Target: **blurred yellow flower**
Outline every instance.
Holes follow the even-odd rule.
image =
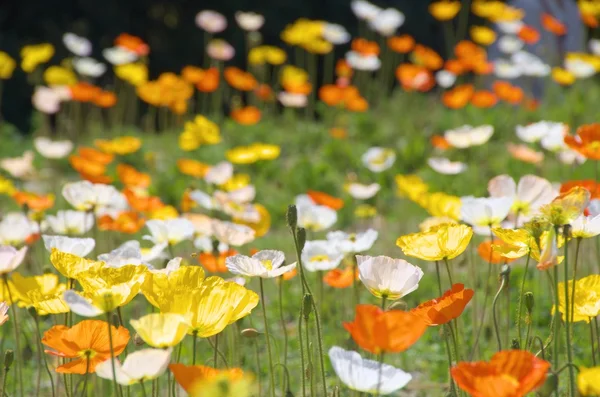
[[[54,48],[52,44],[46,43],[42,43],[44,44],[30,45],[25,46],[21,49],[20,54],[22,59],[21,62],[21,68],[27,73],[31,73],[36,69],[38,65],[48,62],[54,54]]]
[[[562,226],[570,223],[583,213],[590,200],[590,191],[584,188],[577,186],[567,192],[562,194],[557,197],[550,203],[541,207],[539,211],[540,211],[543,220],[548,222],[556,226]]]
[[[311,40],[303,43],[302,46],[305,50],[311,53],[323,55],[328,53],[333,50],[333,44],[323,39],[319,38],[317,39]]]
[[[148,219],[154,219],[165,220],[177,218],[179,214],[176,208],[170,205],[166,205],[159,208],[152,210],[149,214]]]
[[[576,79],[574,75],[570,72],[565,69],[558,67],[554,67],[552,70],[551,76],[554,81],[559,84],[564,86],[571,85],[575,82]]]
[[[321,37],[324,29],[324,21],[314,21],[301,18],[296,21],[292,24],[287,25],[282,32],[280,36],[285,43],[291,45],[300,45],[312,41]]]
[[[260,216],[260,220],[257,222],[247,222],[240,219],[234,217],[233,220],[234,223],[241,224],[249,227],[253,229],[257,238],[265,235],[269,231],[271,224],[271,217],[268,211],[263,205],[259,204],[254,204],[254,206]]]
[[[436,192],[434,193],[421,195],[422,201],[418,197],[417,202],[433,216],[442,217],[448,217],[456,220],[460,219],[460,215],[461,201],[460,197],[455,196],[440,192]]]
[[[98,265],[100,262],[87,259],[68,253],[60,251],[56,249],[52,249],[50,257],[50,261],[57,271],[67,278],[74,279],[81,273]]]
[[[303,69],[291,65],[287,65],[282,68],[280,80],[283,85],[287,84],[291,84],[298,85],[308,82],[309,76],[307,72]]]
[[[44,301],[50,299],[61,299],[60,297],[66,288],[66,285],[60,283],[57,275],[51,273],[47,273],[42,275],[28,277],[24,277],[18,273],[13,273],[11,280],[11,286],[14,291],[16,297],[19,301],[18,303],[19,307],[27,307],[36,306],[40,301]],[[41,308],[36,307],[39,314],[42,315],[48,314]],[[68,311],[68,307],[65,304],[63,307]]]
[[[579,371],[577,379],[578,389],[580,394],[585,397],[590,396],[596,396],[600,395],[600,367],[596,367],[590,368],[579,367]]]
[[[16,66],[15,60],[9,55],[6,52],[0,51],[0,79],[3,80],[8,79],[11,77]]]
[[[490,18],[494,15],[498,15],[503,13],[506,4],[501,1],[490,0],[492,1],[474,1],[471,6],[471,11],[476,15],[482,18]]]
[[[186,122],[184,126],[184,130],[179,137],[179,145],[182,150],[187,151],[192,151],[205,144],[212,145],[217,144],[221,142],[221,138],[219,126],[215,123],[209,120],[205,116],[197,115],[193,121]]]
[[[571,300],[573,285],[573,280],[569,280],[567,285],[569,296],[569,304],[574,303],[573,314],[569,309],[569,314],[573,316],[573,322],[584,321],[589,324],[591,318],[594,318],[600,314],[600,275],[594,274],[580,279],[575,282],[575,298],[572,303]],[[565,287],[564,282],[558,283],[559,306],[559,310],[562,315],[563,321],[566,321],[565,308]]]
[[[95,146],[99,148],[103,152],[111,154],[124,155],[131,154],[137,152],[140,148],[142,144],[141,139],[136,137],[130,136],[124,136],[122,137],[118,137],[111,140],[97,139],[94,142]]]
[[[50,66],[44,71],[43,78],[47,85],[52,86],[68,86],[73,85],[77,83],[77,77],[75,73],[71,70],[67,68],[60,66]]]
[[[395,180],[397,187],[397,192],[398,196],[402,197],[406,197],[415,202],[421,195],[426,193],[429,189],[428,185],[417,175],[401,175],[399,174],[395,176]]]
[[[206,174],[210,168],[210,165],[195,160],[182,158],[184,159],[178,159],[177,164],[178,170],[183,174],[191,176],[198,178],[203,178]]]
[[[470,35],[473,41],[478,44],[485,46],[491,45],[496,39],[496,34],[493,29],[486,26],[472,26],[470,29]]]
[[[566,54],[565,59],[567,61],[580,61],[592,65],[596,71],[600,71],[600,56],[592,54],[580,52],[570,52]]]
[[[262,65],[266,63],[273,65],[280,65],[284,63],[287,59],[287,55],[285,51],[277,47],[272,46],[262,45],[263,46],[258,46],[251,49],[248,54],[248,60],[249,64],[254,65]]]
[[[457,15],[461,8],[461,4],[460,1],[452,0],[441,0],[430,4],[428,8],[431,15],[436,19],[440,21],[447,21],[453,19]]]
[[[16,189],[12,181],[8,179],[1,176],[0,177],[0,194],[11,195],[11,197],[14,192],[15,194]]]
[[[428,231],[435,227],[446,224],[458,224],[456,220],[452,218],[445,216],[435,216],[424,219],[424,221],[419,224],[419,229],[423,232]]]
[[[239,376],[232,376],[226,373],[220,373],[220,374],[195,381],[190,387],[189,394],[190,397],[248,397],[256,395],[257,386],[254,376],[244,373]]]
[[[157,107],[162,104],[162,87],[158,82],[154,81],[149,81],[144,83],[137,86],[136,91],[138,96],[145,102],[149,104]]]
[[[525,15],[525,11],[522,9],[516,8],[505,4],[502,8],[499,13],[494,13],[489,15],[488,19],[493,22],[508,22],[522,20]]]
[[[115,66],[114,71],[117,76],[121,79],[136,87],[140,86],[148,81],[148,69],[146,65],[142,63],[130,63],[128,64]]]
[[[354,214],[357,218],[371,218],[376,216],[377,215],[377,211],[376,207],[373,206],[368,204],[361,204],[356,207]]]
[[[261,160],[273,160],[279,157],[281,148],[277,145],[259,143],[255,143],[249,146],[239,146],[231,149],[226,152],[226,157],[231,163],[238,164],[251,164]]]
[[[136,320],[131,320],[130,323],[134,329],[144,342],[150,346],[156,348],[163,348],[172,347],[180,343],[186,335],[189,327],[181,315],[170,313],[153,313],[144,316]]]
[[[469,226],[463,225],[442,224],[425,232],[414,233],[397,238],[396,245],[401,248],[405,255],[429,261],[436,261],[444,259],[453,259],[462,253],[467,247],[471,239],[473,232]]]
[[[227,191],[234,191],[249,185],[251,181],[251,177],[247,174],[235,174],[224,184],[219,186],[220,189]]]

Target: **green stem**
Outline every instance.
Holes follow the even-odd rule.
[[[576,288],[577,272],[578,262],[580,245],[583,238],[578,237],[576,241],[576,247],[574,263],[573,268],[573,274],[572,278],[573,282],[570,301],[571,304],[570,309],[570,316],[568,319],[572,324],[574,319],[575,295]],[[565,284],[569,281],[565,278]]]
[[[449,278],[450,286],[454,285],[453,278],[452,276],[450,266],[447,257],[444,257],[445,266],[447,271],[448,277]]]
[[[497,301],[500,294],[504,288],[504,287],[506,283],[506,277],[502,275],[502,279],[501,284],[493,300],[492,307],[492,313],[495,332],[498,346],[498,351],[502,351],[502,346],[499,329],[497,318],[496,309]]]
[[[264,326],[266,339],[267,349],[269,364],[270,386],[270,395],[273,397],[275,396],[275,385],[273,369],[273,365],[271,348],[271,344],[269,334],[269,330],[267,317],[265,296],[264,292],[263,277],[259,278],[260,288],[260,294],[261,304],[263,315]]]
[[[444,339],[447,353],[448,363],[449,367],[448,368],[449,373],[450,391],[450,395],[454,397],[456,396],[456,392],[455,385],[453,379],[451,375],[451,370],[453,366],[453,362],[450,343],[449,338],[449,333],[447,329],[448,325],[449,324],[445,324],[444,327]]]
[[[195,365],[196,361],[196,353],[197,335],[197,330],[194,330],[193,333],[193,347],[192,351],[193,351],[192,361],[192,365]],[[215,369],[216,367],[216,356],[215,358]]]
[[[385,307],[386,307],[387,295],[383,294],[382,297],[381,304],[381,308],[384,312],[386,310]]]
[[[558,368],[559,362],[559,344],[560,336],[559,338],[560,322],[560,312],[558,309],[559,305],[558,288],[558,266],[555,265],[553,269],[555,286],[554,291],[554,300],[556,309],[554,315],[554,333],[553,354],[552,358],[554,363],[554,368]]]
[[[306,348],[307,363],[307,367],[306,376],[308,377],[310,384],[310,395],[313,396],[316,394],[315,385],[315,375],[313,357],[313,353],[312,346],[310,342],[309,317],[305,315],[304,318],[304,324],[305,328],[304,332]]]
[[[216,334],[215,337],[214,343],[213,358],[213,365],[216,370],[218,363],[218,344],[219,340],[218,335],[220,334]]]
[[[111,366],[112,366],[112,372],[114,387],[115,396],[119,396],[119,390],[116,376],[116,372],[114,354],[113,340],[112,336],[111,321],[111,312],[106,312],[106,318],[108,329],[109,342]]]
[[[352,259],[353,266],[352,264],[353,278],[352,282],[353,294],[353,308],[355,308],[357,304],[358,305],[360,300],[359,298],[359,294],[357,276],[358,269],[356,257],[353,254]]]
[[[382,376],[384,361],[384,351],[382,351],[379,355],[379,360],[378,379],[376,391],[375,397],[380,395],[381,384],[382,382]],[[384,300],[385,302],[385,297]]]
[[[287,371],[288,339],[288,334],[284,316],[283,303],[283,284],[284,282],[283,277],[280,277],[278,281],[279,281],[278,286],[278,294],[280,321],[284,339],[284,343],[283,348],[284,349],[283,356],[283,365]],[[282,395],[285,395],[285,390],[282,384]]]
[[[302,335],[303,331],[302,329],[303,313],[303,306],[301,306],[300,311],[298,325],[298,332],[299,342],[301,357],[301,364],[302,372],[301,376],[302,382],[302,397],[306,397],[306,385],[305,376],[306,374],[305,359],[303,343]]]
[[[470,361],[472,361],[474,354],[477,349],[482,330],[483,329],[486,315],[487,303],[490,293],[489,280],[491,276],[492,270],[492,264],[491,261],[488,265],[488,270],[486,278],[486,286],[483,305],[482,308],[482,312],[481,317],[479,322],[479,326],[476,335],[476,337],[470,357]]]
[[[45,354],[42,354],[43,361],[44,367],[45,367],[50,380],[52,393],[52,397],[55,397],[54,382],[52,374],[48,366],[46,356]],[[43,350],[43,347],[41,341],[42,337],[39,325],[39,320],[36,315],[35,317],[34,315],[34,320],[37,336],[38,349]]]
[[[590,333],[590,338],[592,353],[592,359],[593,365],[595,368],[596,364],[595,345],[594,329],[591,317],[589,323]]]
[[[441,297],[443,293],[441,280],[441,276],[439,266],[439,261],[435,261],[436,269],[437,280],[438,282],[439,296]]]
[[[86,370],[84,376],[84,382],[81,396],[84,397],[87,390],[88,375],[89,371],[90,363],[90,355],[87,351],[86,353]]]
[[[565,244],[564,242],[564,273],[565,307],[565,327],[567,346],[567,353],[568,365],[573,363],[571,340],[571,334],[570,330],[571,326],[571,322],[569,298],[568,277],[569,279],[568,268],[568,232],[569,226],[565,224],[564,229]],[[575,384],[576,380],[574,370],[571,364],[569,367],[569,378],[570,396],[576,396],[576,388]],[[573,292],[575,289],[575,279],[573,279]],[[559,312],[558,307],[558,303],[557,301],[556,312]]]
[[[529,350],[530,346],[530,343],[529,338],[532,325],[532,320],[529,314],[527,316],[527,328],[525,340],[525,350]]]
[[[4,274],[3,277],[5,287],[8,292],[10,307],[12,312],[13,320],[13,328],[15,336],[15,345],[16,349],[15,354],[16,361],[17,375],[19,382],[19,388],[20,396],[23,397],[24,395],[23,389],[24,385],[22,375],[22,359],[20,343],[20,334],[19,330],[18,317],[16,308],[8,282],[7,274]]]
[[[142,396],[144,397],[148,396],[147,395],[143,381],[144,380],[140,380],[140,384],[142,391]]]
[[[8,377],[9,368],[5,367],[3,373],[2,387],[0,390],[0,396],[4,397],[3,396],[5,395],[7,376]]]
[[[518,310],[517,323],[519,346],[523,346],[522,343],[521,320],[523,304],[524,296],[524,289],[531,257],[528,253],[522,281],[520,290]]]

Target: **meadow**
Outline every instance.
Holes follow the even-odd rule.
[[[0,124],[0,236],[2,393],[8,396],[364,396],[368,395],[512,397],[600,395],[599,349],[600,268],[600,125],[594,104],[600,99],[598,43],[590,37],[590,53],[570,53],[552,64],[526,50],[540,39],[540,32],[522,22],[525,14],[501,2],[474,1],[470,8],[456,1],[432,2],[430,15],[446,27],[447,54],[438,54],[401,31],[403,13],[358,0],[352,3],[362,37],[354,38],[339,24],[299,19],[282,31],[282,48],[260,43],[261,15],[240,12],[232,22],[213,11],[201,11],[194,22],[205,31],[207,56],[203,65],[184,65],[181,71],[148,76],[151,48],[141,38],[124,33],[102,54],[107,64],[89,57],[93,42],[69,32],[62,42],[24,46],[19,61],[0,51],[0,85],[19,66],[34,84],[32,134],[22,132],[7,123]],[[235,49],[216,36],[225,29],[243,29],[248,46]],[[542,14],[544,33],[560,37],[567,32],[556,15]],[[586,0],[579,5],[590,36],[600,8]],[[504,59],[488,60],[486,47],[504,39]],[[247,55],[247,71],[227,64],[236,50]],[[57,63],[53,46],[65,46],[73,55]],[[343,58],[335,59],[333,46],[350,48]]]

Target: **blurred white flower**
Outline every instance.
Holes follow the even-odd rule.
[[[119,191],[112,185],[98,184],[94,184],[88,181],[80,181],[65,184],[62,189],[62,194],[66,201],[76,209],[80,211],[101,210],[122,204],[125,199]]]
[[[552,135],[558,139],[562,140],[569,127],[562,123],[551,122],[547,121],[540,121],[538,122],[532,123],[525,126],[518,125],[516,128],[516,134],[518,138],[525,142],[530,143],[538,142],[539,141],[546,136]]]
[[[588,45],[590,52],[595,55],[598,56],[600,55],[600,39],[590,39]]]
[[[101,76],[105,73],[107,68],[105,64],[98,61],[93,58],[89,57],[82,58],[75,58],[72,63],[74,68],[80,75],[88,77],[96,78]]]
[[[234,57],[235,53],[235,49],[229,43],[222,39],[212,39],[208,44],[206,49],[207,53],[211,58],[216,60],[225,62],[230,60]]]
[[[37,86],[34,91],[32,98],[32,103],[36,110],[46,114],[53,114],[59,111],[60,108],[61,98],[58,93],[58,92],[51,88],[43,86]]]
[[[122,365],[117,358],[114,358],[114,369],[113,366],[113,360],[109,359],[98,364],[95,369],[96,375],[104,379],[113,380],[113,371],[116,378],[116,382],[121,385],[131,385],[146,381],[150,381],[159,377],[167,370],[170,361],[172,349],[144,349],[136,351],[127,355]]]
[[[453,162],[446,158],[436,157],[432,157],[427,160],[429,166],[435,171],[441,174],[450,175],[454,175],[459,174],[463,172],[468,168],[467,164],[460,162]]]
[[[517,36],[509,35],[505,35],[501,37],[497,41],[498,48],[502,53],[507,54],[513,54],[519,51],[521,51],[524,45],[524,42],[520,40]]]
[[[296,202],[298,214],[298,226],[313,231],[321,231],[330,228],[337,220],[337,215],[336,211],[326,206]]]
[[[0,167],[6,171],[12,176],[16,178],[21,179],[35,174],[35,169],[33,166],[34,153],[29,150],[24,152],[22,156],[18,157],[8,158],[4,158],[0,160]]]
[[[254,12],[243,12],[239,11],[235,13],[235,17],[236,21],[240,27],[244,30],[249,31],[257,31],[264,25],[265,19],[263,15],[258,14]]]
[[[334,231],[327,233],[327,239],[333,244],[342,252],[346,254],[351,253],[358,253],[366,251],[370,249],[378,238],[378,232],[372,228],[365,231],[357,233],[348,233],[341,231]]]
[[[347,51],[345,58],[348,64],[354,69],[364,71],[373,71],[378,70],[381,66],[381,62],[377,55],[364,55],[354,51]]]
[[[596,74],[596,68],[592,64],[581,59],[571,59],[567,58],[564,62],[565,69],[579,79],[588,78]]]
[[[42,235],[45,248],[48,252],[52,252],[52,249],[56,249],[59,251],[75,255],[81,257],[86,257],[94,248],[96,243],[93,238],[74,238],[56,235]]]
[[[337,24],[329,23],[325,23],[323,30],[322,35],[324,39],[332,44],[337,45],[345,44],[351,40],[351,36],[344,26]]]
[[[74,235],[81,235],[90,231],[94,224],[94,215],[88,212],[71,210],[60,210],[54,215],[47,215],[45,219],[54,233],[73,236]]]
[[[465,125],[455,129],[445,131],[444,137],[452,146],[460,149],[475,146],[483,145],[490,139],[494,132],[494,127],[490,125],[484,125],[476,127]]]
[[[566,165],[578,164],[582,164],[587,160],[584,156],[577,152],[571,149],[565,149],[558,152],[557,155],[560,162]]]
[[[302,94],[291,93],[284,91],[278,93],[277,97],[278,99],[284,107],[297,108],[304,108],[307,104],[307,95]]]
[[[586,216],[582,214],[571,223],[571,234],[573,238],[587,238],[594,237],[600,235],[600,215],[590,216]]]
[[[31,220],[21,212],[10,212],[5,214],[0,223],[0,245],[8,245],[19,246],[23,245],[30,236],[40,233],[40,229],[37,223]]]
[[[520,20],[513,20],[515,21],[497,22],[496,21],[496,25],[499,29],[499,30],[505,34],[510,35],[516,35],[524,25],[524,24],[525,23]]]
[[[514,79],[520,77],[521,73],[521,69],[508,60],[502,59],[497,59],[494,63],[494,72],[495,76],[501,79]]]
[[[6,245],[2,245],[0,248],[0,274],[4,275],[16,269],[23,261],[27,252],[28,247],[25,246],[18,250],[12,246]]]
[[[363,165],[373,172],[382,172],[390,168],[395,163],[396,156],[393,150],[388,148],[376,147],[371,147],[363,154],[361,158]]]
[[[437,72],[436,71],[435,78],[437,83],[440,87],[444,88],[448,88],[454,85],[456,81],[457,77],[455,74],[449,71],[445,70],[441,70]]]
[[[402,259],[396,259],[385,256],[376,256],[376,257],[356,255],[356,257],[360,279],[368,290],[375,296],[380,298],[384,296],[388,299],[393,301],[401,298],[416,290],[418,288],[420,280],[424,274],[420,267],[413,265]]]
[[[490,227],[498,226],[508,215],[514,200],[514,197],[501,197],[479,198],[471,196],[461,197],[460,219],[472,226],[475,233],[488,236],[490,235]]]
[[[255,231],[251,228],[247,226],[225,221],[221,221],[214,219],[212,221],[212,233],[217,240],[226,244],[233,246],[240,246],[249,243],[255,239]]]
[[[103,50],[102,53],[105,59],[111,64],[115,66],[131,63],[137,60],[139,55],[122,47],[112,47]]]
[[[220,162],[210,168],[204,177],[205,181],[211,184],[217,185],[221,185],[227,182],[233,175],[233,165],[228,162]]]
[[[347,191],[353,198],[358,199],[365,200],[374,197],[380,189],[382,187],[377,183],[373,183],[368,185],[352,182],[354,183],[349,183],[344,187]]]
[[[307,241],[304,246],[301,256],[303,268],[311,272],[320,271],[326,271],[331,270],[339,266],[344,257],[344,254],[338,250],[336,246],[327,240],[315,240],[313,241]]]
[[[403,25],[405,21],[405,17],[403,13],[396,9],[392,8],[388,8],[381,11],[375,15],[375,17],[369,20],[369,26],[374,30],[380,34],[387,37],[393,35],[396,31],[399,28]]]
[[[370,20],[376,17],[380,13],[382,9],[367,1],[363,0],[353,0],[351,3],[351,8],[353,12],[358,19],[365,20]]]
[[[90,55],[92,51],[92,44],[88,39],[69,32],[63,35],[63,43],[67,49],[72,53],[80,57],[85,57]]]
[[[221,32],[225,30],[227,26],[227,21],[225,17],[221,14],[215,11],[211,10],[205,10],[198,13],[195,20],[197,26],[202,29],[210,33],[217,33]]]
[[[51,159],[58,159],[66,157],[73,149],[73,143],[69,140],[58,140],[54,141],[49,138],[45,137],[38,137],[34,139],[34,147],[43,157]]]
[[[153,219],[146,222],[146,225],[151,234],[143,237],[143,238],[151,241],[155,244],[167,243],[169,245],[175,245],[184,240],[192,240],[194,233],[194,226],[188,219],[182,218],[175,218],[173,219],[161,220]]]

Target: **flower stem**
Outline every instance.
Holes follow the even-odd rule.
[[[193,351],[192,361],[192,365],[195,365],[196,361],[196,353],[197,335],[197,330],[194,330],[193,333],[193,347],[192,351]],[[216,367],[216,356],[215,358],[215,369]]]
[[[589,323],[590,331],[590,338],[592,354],[592,359],[593,365],[595,368],[596,364],[595,345],[594,329],[591,317]]]
[[[444,257],[445,266],[447,271],[448,276],[450,284],[450,286],[454,285],[453,279],[449,263],[447,257]]]
[[[384,361],[384,352],[382,351],[379,355],[379,360],[378,379],[375,396],[379,396],[380,394],[381,385],[382,381],[382,376]],[[385,298],[384,297],[383,302],[385,302]]]
[[[574,319],[575,296],[576,286],[579,251],[582,238],[580,236],[576,241],[576,247],[574,263],[573,268],[573,274],[572,279],[573,281],[570,302],[571,303],[570,310],[570,315],[569,319],[572,324]],[[565,278],[565,283],[569,282]]]
[[[381,305],[381,309],[384,311],[386,310],[385,307],[386,307],[387,295],[383,294],[385,295],[382,295]]]
[[[143,381],[144,380],[140,380],[140,384],[142,391],[142,396],[144,397],[148,396],[147,395]]]
[[[502,345],[501,341],[499,328],[497,319],[496,308],[498,298],[504,287],[506,283],[506,277],[502,276],[502,279],[501,284],[493,300],[492,307],[492,313],[495,332],[498,346],[498,351],[502,351]]]
[[[112,372],[114,387],[115,396],[119,396],[119,390],[118,385],[116,379],[116,372],[114,355],[114,351],[111,324],[111,313],[107,311],[106,318],[108,327],[109,345],[110,351]]]
[[[10,290],[8,282],[7,274],[3,274],[3,279],[5,287],[8,292],[9,301],[12,314],[14,320],[13,323],[13,328],[15,336],[15,343],[16,349],[15,353],[16,359],[17,376],[19,383],[19,388],[20,396],[23,397],[24,396],[23,387],[24,385],[22,375],[22,357],[20,345],[20,334],[19,330],[18,317],[11,290]]]
[[[46,356],[45,354],[42,354],[43,362],[50,380],[51,387],[52,393],[52,397],[55,397],[54,382],[52,374],[48,366]],[[37,337],[38,348],[41,352],[43,348],[41,341],[42,337],[39,325],[39,320],[37,316],[38,315],[34,316],[34,321],[36,329]]]
[[[281,327],[284,339],[283,350],[284,348],[283,357],[283,365],[287,370],[288,340],[288,336],[287,329],[284,316],[283,303],[283,281],[284,283],[283,277],[280,277],[278,281],[279,281],[278,286],[278,292],[279,296],[278,297],[280,320]],[[282,395],[285,395],[285,388],[284,390],[285,385],[282,385]]]
[[[306,397],[306,389],[305,374],[306,376],[305,359],[303,341],[302,337],[303,329],[302,331],[303,311],[303,304],[300,309],[298,324],[298,334],[299,342],[301,357],[301,364],[302,372],[301,376],[302,382],[302,397]]]
[[[436,272],[438,284],[439,294],[441,296],[443,292],[442,288],[440,271],[439,266],[439,261],[435,261],[436,268]]]
[[[484,326],[486,314],[487,304],[489,297],[490,293],[489,280],[491,276],[492,270],[492,266],[491,261],[488,265],[488,271],[486,277],[486,285],[483,305],[482,306],[482,312],[474,344],[471,352],[470,359],[472,362],[474,354],[477,349],[482,330]]]
[[[562,226],[565,240],[564,247],[564,272],[565,306],[565,319],[566,317],[565,326],[568,364],[572,364],[573,360],[572,353],[571,338],[571,334],[570,330],[571,326],[571,308],[569,298],[569,291],[568,280],[569,276],[568,269],[568,243],[569,225]],[[568,374],[569,372],[569,378],[570,396],[576,396],[575,375],[573,365],[569,365]],[[573,293],[575,290],[575,279],[573,279]],[[557,300],[556,312],[558,312],[559,304]]]
[[[5,395],[6,383],[8,376],[9,368],[7,367],[5,367],[3,373],[2,386],[0,390],[0,396],[4,396]]]
[[[553,268],[555,285],[554,292],[554,301],[556,309],[554,315],[553,350],[552,358],[554,364],[554,368],[557,369],[559,365],[559,344],[560,336],[559,338],[560,322],[560,312],[558,309],[559,305],[558,282],[558,267],[555,265]]]
[[[519,346],[523,346],[522,343],[521,320],[523,304],[524,296],[524,289],[531,257],[532,256],[528,255],[526,262],[525,268],[522,281],[519,295],[519,299],[518,312],[517,321],[516,325],[517,325],[518,334]],[[527,343],[527,340],[524,342]]]
[[[215,337],[214,343],[213,360],[213,367],[216,369],[218,365],[218,341],[219,343],[218,335],[220,334],[216,334]]]
[[[266,339],[267,349],[269,364],[270,386],[270,395],[273,397],[275,396],[275,385],[273,369],[272,355],[270,342],[268,322],[267,318],[266,305],[265,299],[263,278],[261,277],[259,278],[260,288],[260,293],[261,305],[263,314],[264,328]]]
[[[445,324],[443,327],[444,331],[444,338],[447,354],[448,362],[448,366],[450,386],[450,395],[454,397],[456,396],[456,392],[455,385],[453,379],[451,375],[451,371],[453,364],[451,349],[449,338],[449,333],[447,329],[448,325],[449,324]]]
[[[255,346],[255,351],[257,370],[257,375],[260,376],[261,365],[260,358],[260,351],[258,343],[256,339],[255,340],[254,344]],[[257,382],[258,384],[258,396],[262,395],[261,384],[261,382]]]
[[[84,397],[86,393],[87,389],[88,376],[90,364],[90,356],[89,352],[86,352],[86,370],[84,376],[84,381],[82,390],[81,397]]]

